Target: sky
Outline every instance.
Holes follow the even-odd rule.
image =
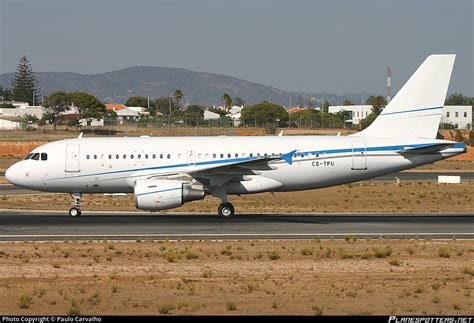
[[[386,93],[386,67],[391,65],[393,93],[398,90],[428,55],[436,53],[456,53],[457,57],[449,91],[474,96],[473,33],[474,0],[338,0],[328,1],[212,0],[139,1],[109,0],[0,0],[0,74],[14,71],[21,56],[26,54],[36,71],[62,71],[92,74],[116,70],[135,65],[178,67],[198,71],[228,75],[276,87],[285,91],[328,92],[336,94],[359,93]]]

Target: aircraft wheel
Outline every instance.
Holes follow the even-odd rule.
[[[81,213],[80,209],[74,207],[69,210],[69,215],[73,217],[78,217],[82,214]]]
[[[228,203],[223,203],[219,205],[218,209],[218,213],[221,218],[232,218],[232,217],[234,214],[234,207],[231,203],[227,202]]]

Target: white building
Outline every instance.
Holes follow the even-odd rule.
[[[18,122],[1,119],[0,120],[0,129],[5,130],[21,129],[20,128],[20,123]]]
[[[472,130],[473,120],[473,106],[445,106],[442,112],[441,123],[448,123],[453,125],[455,129],[461,129]]]
[[[11,104],[14,108],[0,108],[0,115],[12,117],[21,117],[27,114],[29,115],[33,115],[41,119],[44,112],[44,108],[41,106],[29,106],[28,102],[12,101],[2,101],[1,103]]]
[[[127,109],[138,112],[141,115],[149,115],[149,113],[146,108],[142,107],[131,107],[127,106],[126,109]]]
[[[350,112],[349,118],[344,122],[347,123],[354,125],[358,125],[360,121],[368,116],[372,111],[372,105],[352,105],[350,106],[329,106],[328,111],[330,113],[336,113],[344,111],[346,111]]]
[[[120,122],[122,124],[124,120],[134,120],[136,121],[140,119],[140,113],[137,111],[131,110],[127,108],[122,108],[124,109],[117,110],[115,111],[117,115],[117,118]]]
[[[220,114],[206,110],[205,112],[204,110],[204,120],[217,120],[221,118]]]

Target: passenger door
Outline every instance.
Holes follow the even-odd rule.
[[[366,148],[365,141],[353,141],[352,144],[352,170],[367,170],[366,155]]]
[[[67,173],[74,172],[78,172],[80,171],[79,164],[79,159],[80,145],[78,144],[68,144],[66,148],[66,159],[65,170]]]

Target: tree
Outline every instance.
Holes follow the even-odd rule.
[[[173,113],[173,111],[178,109],[178,107],[175,102],[171,97],[162,97],[154,101],[154,105],[153,109],[150,105],[150,111],[149,111],[151,116],[155,116],[157,112],[159,112],[164,115],[167,116],[171,116]]]
[[[4,88],[4,87],[0,85],[0,100],[3,101],[8,101],[12,99],[12,95],[10,90],[8,88]]]
[[[368,116],[363,119],[360,120],[359,125],[360,130],[362,130],[366,128],[372,124],[375,119],[376,119],[378,115],[372,112],[372,113],[368,115]]]
[[[459,93],[453,93],[447,99],[446,98],[445,105],[474,105],[474,98],[466,97]]]
[[[239,97],[235,97],[234,100],[234,104],[237,106],[243,106],[245,105],[245,101],[241,98]]]
[[[351,101],[347,99],[345,99],[342,104],[344,106],[350,106],[355,104]]]
[[[39,90],[34,72],[32,67],[25,54],[20,60],[18,66],[11,84],[12,86],[12,95],[14,100],[20,101],[27,102],[31,105],[34,103],[38,102],[39,96]]]
[[[57,91],[52,93],[45,98],[44,107],[45,105],[45,111],[43,115],[43,120],[51,122],[54,126],[54,130],[56,131],[58,121],[61,119],[61,115],[69,108],[70,97],[69,93],[61,91]]]
[[[376,115],[374,116],[378,116],[381,113],[383,109],[387,104],[386,98],[383,96],[379,95],[377,96],[369,96],[366,101],[365,104],[370,105],[372,105],[372,113]]]
[[[224,104],[224,108],[227,113],[232,106],[232,100],[229,94],[225,93],[224,93],[221,99],[222,100]]]
[[[181,90],[177,89],[178,90],[175,90],[174,94],[173,94],[176,101],[177,106],[180,106],[180,102],[183,96],[184,96]]]
[[[256,123],[256,126],[266,126],[269,124],[274,124],[277,122],[283,122],[287,120],[289,116],[286,110],[282,107],[278,105],[268,102],[262,102],[243,108],[241,112],[241,118],[244,123],[252,125]]]
[[[85,118],[92,118],[99,119],[105,117],[107,114],[107,110],[105,109],[105,105],[100,102],[96,97],[88,93],[84,92],[74,92],[69,94],[71,101],[77,108],[80,114],[75,118],[71,120],[76,126],[76,130],[78,130],[79,124],[79,120]]]
[[[125,106],[132,107],[140,107],[147,108],[148,106],[148,99],[147,97],[139,96],[133,96],[129,98],[128,99],[125,103]]]
[[[327,113],[329,109],[330,103],[327,99],[326,101],[324,101],[322,109],[322,113],[323,112]]]
[[[39,120],[39,118],[37,116],[28,114],[26,114],[21,117],[21,126],[23,130],[27,130],[29,126],[30,125],[38,122]]]

